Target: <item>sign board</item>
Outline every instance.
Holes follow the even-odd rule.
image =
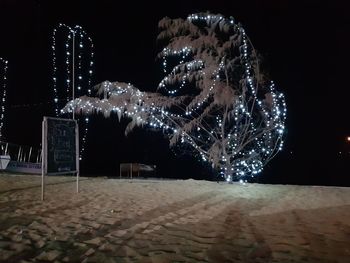
[[[67,119],[63,119],[44,117],[44,125],[45,129],[44,134],[44,139],[46,136],[46,147],[44,148],[46,151],[45,155],[47,163],[46,170],[46,174],[51,174],[74,173],[77,171],[77,156],[78,152],[77,145],[78,140],[77,127],[77,123],[75,120]]]
[[[44,117],[42,128],[42,198],[43,200],[44,182],[44,175],[53,175],[75,173],[77,174],[77,192],[78,190],[79,164],[79,144],[78,146],[79,139],[77,120],[58,118]]]

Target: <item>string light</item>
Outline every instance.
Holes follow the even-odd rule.
[[[175,29],[173,23],[164,23],[164,36],[174,36],[160,54],[165,75],[159,84],[157,90],[164,92],[166,96],[158,93],[142,92],[129,83],[111,82],[106,81],[99,85],[99,94],[104,94],[104,99],[84,97],[68,103],[63,111],[70,112],[74,109],[81,110],[87,114],[102,112],[106,117],[115,112],[120,119],[122,115],[132,119],[127,128],[126,133],[139,124],[154,129],[162,129],[169,137],[171,146],[179,145],[185,147],[189,145],[202,161],[211,163],[227,181],[238,180],[248,177],[253,177],[262,171],[264,166],[282,149],[286,114],[286,106],[284,95],[276,90],[273,81],[267,82],[261,81],[258,59],[254,48],[241,25],[235,23],[232,18],[227,19],[220,15],[202,14],[192,14],[184,21],[180,20]],[[179,62],[170,69],[169,57]],[[183,35],[183,28],[194,29]],[[190,91],[189,95],[184,91]]]
[[[77,47],[77,51],[75,55],[75,59],[77,63],[77,69],[75,70],[76,76],[74,80],[76,87],[75,93],[77,97],[86,94],[91,95],[91,88],[94,63],[94,51],[93,53],[94,46],[92,40],[82,28],[81,26],[77,25],[73,28],[61,23],[53,30],[52,41],[52,52],[53,78],[52,76],[55,109],[55,113],[57,117],[61,114],[60,110],[66,103],[72,99],[72,91],[73,83],[71,70],[72,68],[72,58],[73,54],[72,50]],[[81,145],[79,156],[81,161],[83,153],[84,152],[87,138],[89,118],[85,117],[83,121]],[[57,54],[64,52],[64,58],[63,63],[60,64],[62,71],[64,71],[64,78],[59,78],[58,69],[59,71],[58,62],[58,58]],[[59,50],[59,47],[57,43],[57,36],[60,32],[64,41],[64,46],[63,50]],[[66,93],[58,91],[58,86],[66,87],[65,92]],[[73,38],[75,38],[75,45],[73,48]]]
[[[7,87],[7,75],[8,65],[8,61],[7,61],[0,57],[1,73],[0,78],[2,82],[0,88],[1,86],[2,90],[0,90],[0,140],[3,140],[3,130],[5,114],[6,97]]]

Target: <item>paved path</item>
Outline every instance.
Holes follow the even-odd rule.
[[[350,188],[316,188],[297,186],[289,186],[221,184],[210,182],[189,180],[181,181],[149,181],[105,179],[89,179],[81,182],[81,193],[75,194],[75,183],[73,177],[49,177],[45,202],[40,202],[40,176],[9,176],[3,175],[0,179],[0,262],[202,262],[350,262]],[[330,204],[323,204],[319,200],[329,194]],[[313,202],[311,197],[319,198]]]

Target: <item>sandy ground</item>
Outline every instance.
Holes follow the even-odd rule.
[[[75,194],[74,177],[47,177],[46,201],[40,202],[40,177],[0,174],[0,262],[191,262],[350,262],[350,188],[332,187],[250,184],[244,185],[188,180],[165,181],[149,180],[88,179],[82,177],[80,194]]]

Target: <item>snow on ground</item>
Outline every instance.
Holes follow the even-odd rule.
[[[75,177],[47,177],[46,198],[45,202],[40,202],[40,176],[0,174],[0,262],[79,262],[258,262],[350,262],[350,188],[335,187],[249,184],[245,185],[189,180],[141,180],[94,178],[81,178],[81,193],[75,194]]]

